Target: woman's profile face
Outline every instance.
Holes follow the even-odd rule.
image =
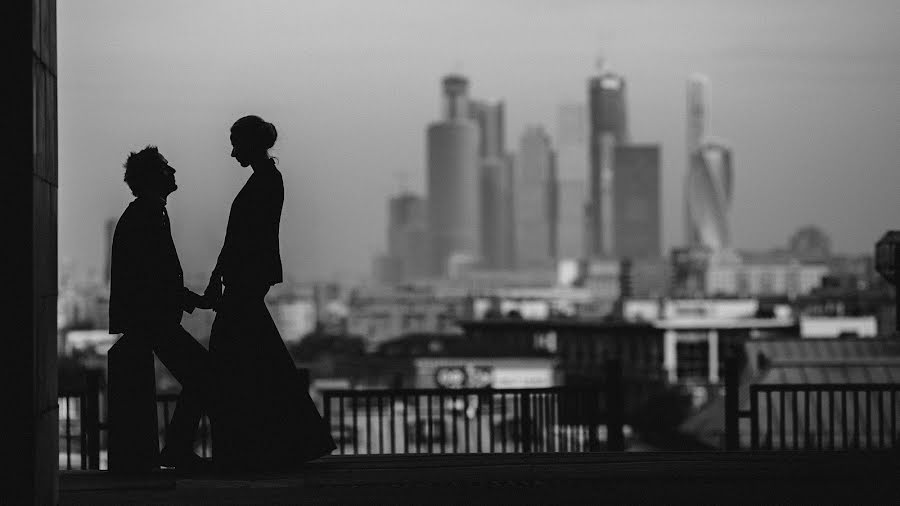
[[[231,157],[235,158],[242,167],[246,167],[250,165],[250,157],[247,149],[245,145],[239,142],[235,135],[232,133],[230,137],[231,143],[233,148],[231,153]]]

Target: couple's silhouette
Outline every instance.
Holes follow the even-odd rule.
[[[135,196],[117,223],[112,248],[110,299],[110,332],[140,336],[183,387],[166,435],[166,445],[159,457],[162,466],[186,469],[204,465],[192,448],[201,415],[208,413],[211,423],[215,469],[246,470],[285,468],[328,454],[335,448],[328,426],[318,413],[263,301],[269,287],[283,281],[279,247],[279,227],[284,197],[283,179],[269,153],[277,138],[276,127],[256,116],[245,116],[231,126],[232,157],[254,172],[232,202],[223,246],[206,290],[200,295],[186,289],[165,206],[167,196],[177,189],[173,168],[154,145],[130,155],[125,164],[125,181]],[[180,326],[183,311],[191,312],[196,308],[216,310],[208,351]]]

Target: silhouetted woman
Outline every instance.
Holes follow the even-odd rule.
[[[238,119],[231,128],[232,156],[244,167],[251,166],[253,173],[233,201],[222,248],[207,292],[218,294],[222,283],[225,289],[216,305],[217,315],[212,327],[209,347],[215,370],[219,401],[212,420],[213,460],[225,470],[268,469],[289,467],[330,453],[335,447],[330,431],[310,398],[265,304],[264,297],[271,286],[282,281],[282,268],[279,249],[279,226],[284,196],[282,176],[268,152],[277,139],[276,127],[256,116],[248,116]]]

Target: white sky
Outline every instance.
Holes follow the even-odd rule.
[[[274,123],[280,132],[276,151],[287,187],[281,250],[287,273],[297,279],[345,278],[368,273],[372,255],[385,248],[386,198],[398,189],[404,172],[410,189],[421,192],[425,185],[425,126],[440,113],[440,78],[449,71],[462,71],[470,78],[473,96],[505,99],[507,107],[507,146],[515,147],[525,124],[542,123],[554,133],[558,103],[586,99],[586,82],[600,53],[627,80],[632,140],[663,144],[663,244],[668,247],[682,243],[682,185],[685,168],[685,79],[692,71],[706,73],[711,81],[711,131],[734,145],[736,183],[731,219],[736,246],[761,249],[784,244],[794,229],[810,222],[826,229],[840,252],[867,252],[885,229],[900,227],[900,12],[896,0],[850,2],[829,0],[691,0],[539,1],[535,0],[187,1],[62,0],[58,1],[60,217],[60,256],[87,269],[102,266],[102,221],[120,213],[130,196],[123,182],[121,165],[129,151],[154,142],[177,170],[180,188],[169,204],[183,265],[188,273],[210,269],[220,246],[231,200],[250,172],[229,159],[228,128],[236,118],[253,112]]]

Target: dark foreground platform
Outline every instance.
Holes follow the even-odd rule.
[[[664,503],[727,504],[735,503],[900,504],[900,456],[896,453],[700,453],[660,452],[656,453],[605,453],[570,455],[548,454],[518,455],[430,455],[325,457],[293,472],[224,476],[208,475],[180,476],[165,472],[136,476],[117,476],[102,472],[62,472],[60,480],[60,505],[163,504],[335,504],[583,504]]]

